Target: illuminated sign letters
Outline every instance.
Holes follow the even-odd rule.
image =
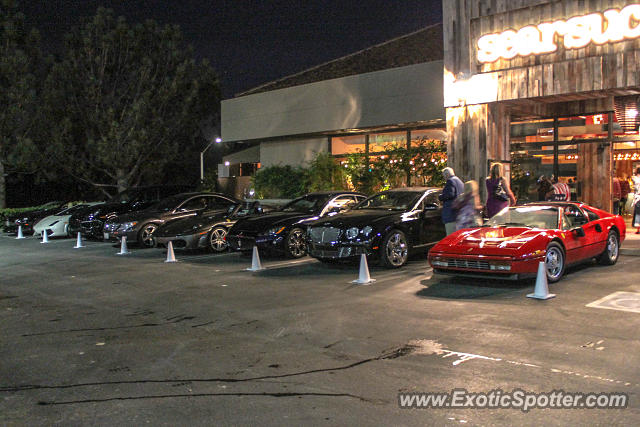
[[[616,42],[640,37],[640,4],[632,4],[621,9],[611,9],[601,13],[595,13],[552,22],[546,22],[536,25],[528,25],[516,31],[511,29],[500,33],[487,34],[479,38],[477,43],[478,51],[477,57],[479,62],[486,63],[493,62],[501,58],[506,59],[511,59],[517,56],[527,56],[533,54],[551,53],[557,51],[556,36],[562,37],[565,49],[583,48],[592,42],[599,45],[610,42]]]

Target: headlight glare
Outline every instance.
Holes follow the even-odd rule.
[[[346,230],[346,236],[348,239],[352,239],[356,238],[359,233],[359,229],[356,227],[352,227]]]
[[[365,226],[362,230],[362,234],[366,237],[368,237],[371,233],[373,230],[374,229],[370,226]]]

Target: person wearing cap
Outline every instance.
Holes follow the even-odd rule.
[[[453,204],[457,197],[464,192],[464,184],[456,175],[452,167],[447,167],[442,172],[443,176],[446,181],[442,194],[439,195],[439,200],[443,202],[442,216],[442,220],[445,226],[446,234],[448,235],[456,231],[456,211]]]

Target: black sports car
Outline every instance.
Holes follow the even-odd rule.
[[[279,210],[262,215],[249,217],[238,220],[229,231],[226,237],[227,242],[232,250],[250,251],[254,245],[261,249],[283,254],[289,257],[298,258],[307,254],[305,235],[307,224],[322,217],[334,215],[339,212],[348,209],[366,198],[364,194],[346,191],[328,191],[307,194],[292,201],[284,206]]]
[[[222,194],[214,193],[181,193],[167,198],[145,209],[132,212],[117,216],[106,221],[103,231],[103,240],[114,240],[119,239],[123,236],[127,236],[127,242],[137,242],[143,247],[151,247],[155,246],[154,237],[155,232],[161,225],[171,221],[191,217],[205,211],[223,214],[227,212],[230,207],[238,205],[239,201]]]
[[[257,201],[248,203],[239,203],[232,205],[225,211],[215,210],[208,210],[195,216],[169,222],[159,227],[154,234],[154,239],[157,246],[166,246],[170,240],[174,248],[195,249],[206,248],[215,253],[224,252],[229,248],[225,238],[228,231],[239,218],[254,214],[262,214],[262,209]]]
[[[103,226],[107,220],[122,214],[146,208],[169,196],[190,190],[189,186],[181,185],[168,185],[162,186],[134,187],[115,196],[107,202],[93,206],[71,216],[69,223],[69,231],[73,235],[80,231],[84,236],[103,239]]]
[[[359,257],[364,254],[375,259],[379,259],[382,265],[389,268],[396,268],[405,264],[411,251],[434,244],[445,236],[445,229],[441,219],[441,203],[438,199],[441,189],[436,188],[414,187],[384,191],[368,198],[349,211],[328,218],[320,219],[307,226],[307,241],[310,255],[322,261],[329,261]]]
[[[67,207],[67,204],[59,201],[52,202],[49,202],[37,209],[16,214],[6,219],[4,228],[4,232],[16,234],[18,229],[21,225],[23,234],[33,234],[33,226],[43,218],[56,213],[62,209]]]

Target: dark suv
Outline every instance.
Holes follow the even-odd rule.
[[[238,200],[219,193],[181,193],[167,198],[145,209],[124,214],[107,220],[104,226],[103,233],[104,240],[114,240],[126,236],[128,242],[136,242],[145,247],[154,247],[153,236],[158,227],[170,221],[192,217],[202,212],[227,212],[230,207],[240,204]]]
[[[181,185],[169,185],[163,186],[135,187],[120,193],[105,203],[92,206],[75,214],[70,218],[69,225],[71,235],[81,232],[84,236],[103,239],[103,226],[107,220],[122,214],[143,209],[169,196],[191,190],[191,186]]]

